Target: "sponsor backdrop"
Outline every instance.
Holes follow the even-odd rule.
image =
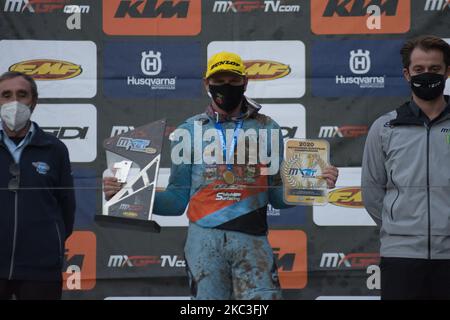
[[[158,187],[166,187],[170,170],[169,135],[185,119],[204,110],[209,100],[201,82],[207,58],[221,50],[233,51],[243,55],[250,79],[247,95],[263,105],[262,111],[276,120],[282,128],[284,137],[326,139],[331,144],[331,162],[342,170],[337,187],[329,193],[330,204],[318,207],[297,207],[287,210],[268,209],[269,237],[276,257],[285,299],[377,299],[380,293],[378,228],[362,206],[360,186],[361,157],[367,132],[374,119],[408,99],[408,87],[403,79],[399,49],[405,39],[424,33],[437,35],[450,41],[450,2],[442,0],[278,0],[272,1],[159,0],[0,0],[0,71],[15,70],[27,73],[37,79],[40,100],[33,117],[44,129],[60,138],[68,147],[72,163],[77,197],[76,230],[67,243],[64,271],[64,299],[186,299],[189,295],[183,251],[187,222],[186,215],[178,217],[156,217],[163,229],[159,235],[141,231],[99,227],[93,217],[100,213],[103,200],[101,178],[108,168],[102,140],[161,118],[167,121]],[[450,92],[450,79],[445,92]]]

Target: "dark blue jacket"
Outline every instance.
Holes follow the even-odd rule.
[[[14,177],[10,172],[10,166],[14,161],[7,147],[0,139],[0,279],[35,280],[61,280],[64,252],[64,241],[72,232],[74,220],[75,200],[69,156],[66,146],[54,136],[46,133],[35,124],[36,131],[29,144],[24,148],[20,160],[20,183],[18,191],[8,190],[8,183]]]

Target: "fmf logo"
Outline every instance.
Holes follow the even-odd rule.
[[[374,34],[397,33],[405,33],[410,30],[411,8],[410,0],[316,0],[311,2],[312,31],[316,34]],[[379,8],[380,22],[379,28],[367,28],[367,22],[371,12],[371,6],[375,6]]]
[[[340,127],[336,126],[321,126],[318,136],[320,138],[356,138],[360,136],[366,135],[368,132],[368,126],[344,126]]]
[[[96,237],[93,232],[85,231],[76,231],[66,240],[66,247],[64,268],[63,277],[63,290],[90,290],[94,288],[96,283]]]
[[[287,76],[291,71],[290,66],[279,62],[274,61],[256,60],[248,60],[243,62],[245,64],[247,77],[252,81],[256,81],[273,80]]]
[[[341,268],[362,269],[366,269],[369,265],[379,264],[380,257],[378,253],[351,253],[346,255],[343,253],[323,253],[321,259],[320,264],[320,268]]]
[[[305,287],[307,283],[307,240],[306,235],[303,231],[297,230],[270,230],[268,235],[269,241],[272,246],[278,269],[281,287],[284,289],[301,289]]]
[[[216,13],[245,13],[257,11],[269,12],[280,13],[285,13],[300,12],[300,5],[291,5],[283,4],[283,1],[261,1],[263,0],[243,1],[236,0],[232,1],[214,1],[213,12]]]
[[[328,201],[333,204],[337,206],[347,207],[352,208],[364,208],[362,201],[361,188],[359,187],[351,187],[349,188],[342,188],[331,191],[328,195]]]
[[[33,77],[33,79],[38,81],[47,80],[63,80],[72,78],[76,77],[82,73],[82,69],[80,65],[77,65],[71,62],[57,60],[45,59],[40,60],[30,60],[17,63],[13,65],[9,68],[9,71],[14,71],[23,73]]]
[[[112,35],[194,35],[200,34],[201,26],[201,0],[175,0],[171,1],[167,0],[103,0],[103,28],[106,33]]]

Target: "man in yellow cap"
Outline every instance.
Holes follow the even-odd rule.
[[[281,299],[281,293],[276,265],[271,247],[267,238],[268,227],[266,214],[268,202],[275,208],[287,208],[283,200],[282,185],[278,169],[283,157],[283,140],[279,125],[269,117],[259,113],[261,106],[244,96],[248,81],[242,59],[234,53],[220,52],[209,59],[203,85],[212,100],[205,112],[188,119],[175,132],[187,132],[187,136],[194,137],[194,128],[200,126],[203,131],[213,133],[218,142],[219,148],[215,155],[221,159],[215,162],[203,161],[196,161],[195,156],[196,141],[192,137],[188,150],[188,161],[173,161],[169,183],[166,191],[156,194],[153,213],[161,215],[182,215],[189,203],[187,214],[190,222],[185,248],[185,255],[192,296],[197,299]],[[256,133],[263,131],[275,133],[276,138],[260,135],[255,138],[258,149],[264,144],[268,146],[268,154],[272,154],[276,170],[269,175],[268,165],[256,157],[252,157],[251,143],[241,138],[243,133],[252,131]],[[113,177],[104,180],[106,198],[109,198],[119,190],[120,186]],[[333,188],[338,175],[337,169],[331,166],[322,172],[327,181],[328,187]],[[245,161],[239,161],[239,151],[243,145],[245,150]],[[204,156],[209,146],[202,145],[202,153]],[[172,150],[176,145],[172,140]]]

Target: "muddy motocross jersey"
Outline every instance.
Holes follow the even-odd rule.
[[[221,119],[212,113],[210,107],[205,113],[189,118],[172,135],[172,168],[168,186],[165,192],[157,193],[153,213],[163,215],[172,215],[183,214],[185,207],[189,203],[187,215],[191,223],[195,223],[203,227],[226,229],[252,234],[265,234],[267,230],[266,212],[268,202],[276,208],[290,207],[283,203],[282,187],[279,171],[283,154],[283,139],[279,125],[270,118],[258,113],[260,107],[253,102],[245,102],[245,115],[237,119]],[[228,141],[233,138],[238,122],[245,137],[245,144],[237,144],[234,155],[234,163],[230,165],[217,163],[214,152],[210,152],[211,144],[206,137],[213,135],[217,140],[217,121],[224,130],[227,146],[231,145]],[[183,158],[183,163],[174,163],[174,154]],[[259,157],[260,148],[266,158]],[[267,159],[272,159],[272,163],[267,163]]]

